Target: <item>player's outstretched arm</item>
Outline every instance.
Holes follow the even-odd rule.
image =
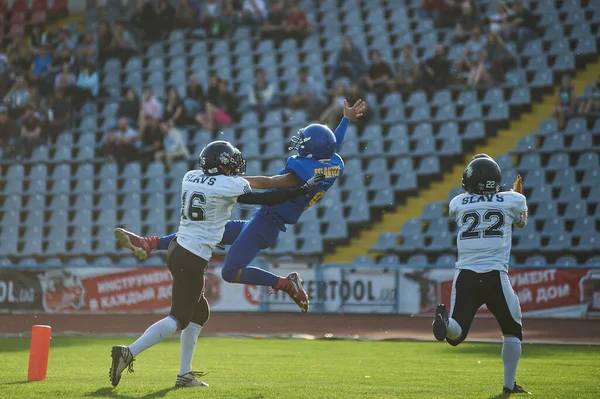
[[[295,187],[299,184],[294,174],[288,172],[287,174],[271,176],[252,176],[244,177],[250,184],[251,188],[256,189],[267,189],[282,188]]]
[[[527,222],[528,213],[526,212],[522,214],[521,219],[519,223],[515,223],[515,226],[519,228],[522,228],[526,226]]]
[[[345,137],[346,132],[350,121],[354,121],[363,115],[367,108],[367,104],[361,99],[357,100],[353,106],[349,106],[347,101],[348,100],[344,99],[343,117],[340,123],[337,127],[334,132],[336,139],[336,150],[340,150],[339,149]]]
[[[284,188],[280,190],[264,192],[251,192],[239,196],[237,200],[238,203],[259,205],[276,205],[282,203],[309,192],[321,183],[326,177],[322,174],[316,174],[303,185],[299,187],[289,188]]]

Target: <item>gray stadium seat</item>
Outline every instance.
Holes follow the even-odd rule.
[[[543,266],[548,265],[548,263],[545,257],[541,255],[534,255],[526,258],[524,265],[529,266]]]
[[[388,232],[380,234],[374,247],[371,248],[372,250],[377,251],[385,251],[392,250],[396,248],[397,244],[396,240],[397,240],[396,234]]]
[[[565,255],[558,258],[557,258],[554,264],[555,266],[568,267],[574,267],[578,265],[577,260],[574,256],[570,255]]]
[[[569,158],[567,154],[561,153],[555,153],[550,156],[546,169],[553,171],[557,171],[569,168]]]
[[[564,169],[557,172],[552,184],[555,186],[565,187],[566,186],[571,186],[575,184],[575,174],[573,170],[571,169]]]
[[[577,201],[582,197],[581,195],[581,191],[579,186],[568,186],[560,188],[560,192],[558,198],[558,202],[563,202],[568,203],[572,201]],[[551,200],[553,199],[548,199]]]

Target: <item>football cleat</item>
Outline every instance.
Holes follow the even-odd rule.
[[[133,233],[121,228],[116,228],[114,231],[114,236],[119,244],[124,247],[130,249],[139,260],[145,260],[156,247],[158,240],[158,236],[141,237]]]
[[[433,329],[433,333],[435,337],[438,341],[443,341],[446,339],[447,333],[448,319],[448,315],[444,304],[439,304],[436,308],[434,320],[432,324]]]
[[[175,386],[178,387],[206,387],[210,386],[207,383],[197,380],[196,377],[202,377],[206,375],[205,373],[192,371],[182,375],[177,375],[177,378]]]
[[[109,373],[111,384],[115,387],[119,384],[123,371],[127,368],[129,373],[134,373],[133,366],[134,359],[131,352],[128,347],[124,346],[113,346],[111,353],[112,361]]]
[[[513,387],[514,388],[510,389],[506,387],[503,387],[503,392],[501,392],[505,395],[518,394],[531,394],[531,393],[523,389],[523,387],[522,387],[515,382]]]
[[[289,274],[286,278],[280,278],[273,289],[268,293],[271,294],[280,290],[287,293],[294,301],[300,308],[303,313],[308,312],[309,308],[309,302],[307,294],[302,285],[302,281],[299,276],[297,272],[294,272]]]

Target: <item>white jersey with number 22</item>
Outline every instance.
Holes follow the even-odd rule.
[[[177,233],[177,241],[179,245],[198,256],[206,260],[210,259],[215,247],[222,239],[226,224],[231,216],[232,208],[240,195],[251,192],[251,188],[247,180],[238,176],[217,175],[213,176],[206,175],[200,170],[192,170],[185,174],[182,182],[181,205],[181,217],[179,229]]]
[[[459,269],[467,269],[481,273],[498,270],[507,272],[511,249],[512,233],[512,225],[521,223],[523,216],[527,211],[526,199],[522,194],[510,191],[479,195],[467,193],[460,194],[451,200],[449,207],[449,215],[455,219],[458,229],[457,241],[458,259],[455,265]]]

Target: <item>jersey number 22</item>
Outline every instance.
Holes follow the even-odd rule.
[[[194,192],[188,197],[188,191],[183,191],[181,201],[182,202],[181,215],[183,219],[194,221],[201,221],[205,220],[205,211],[202,205],[206,205],[206,197],[203,193],[199,192]]]
[[[483,231],[483,238],[499,238],[503,237],[503,233],[500,229],[504,223],[504,214],[498,210],[488,210],[483,215],[483,220],[486,222],[493,222],[492,225]],[[461,232],[460,238],[462,240],[478,238],[481,236],[481,232],[475,230],[480,223],[480,213],[474,211],[463,214],[462,221],[464,224],[470,223],[465,231]]]

